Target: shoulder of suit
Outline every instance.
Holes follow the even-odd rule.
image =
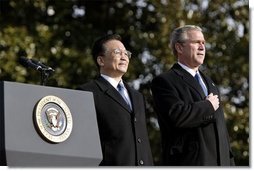
[[[90,81],[77,87],[77,90],[89,90],[94,89],[94,88],[96,85],[95,81],[93,80]]]
[[[159,75],[155,76],[153,80],[166,78],[169,79],[167,78],[171,76],[170,75],[174,74],[174,71],[171,69],[167,71],[163,73],[162,73]]]
[[[137,90],[125,83],[126,88],[127,90],[132,92],[134,94],[141,95],[142,97],[142,93],[141,92]]]
[[[181,66],[180,65],[176,63],[176,64],[173,65],[169,70],[162,73],[156,76],[155,78],[158,77],[164,77],[169,75],[173,73],[177,70],[181,69]]]

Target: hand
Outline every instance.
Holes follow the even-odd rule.
[[[213,93],[210,93],[206,98],[206,100],[209,100],[213,106],[214,110],[216,111],[219,107],[219,100],[218,95],[213,95]]]

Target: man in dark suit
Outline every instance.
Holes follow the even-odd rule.
[[[86,84],[82,85],[77,89],[93,92],[98,124],[102,150],[103,155],[103,159],[100,165],[115,166],[138,166],[147,165],[145,166],[153,165],[153,163],[146,125],[145,110],[144,98],[143,98],[142,94],[132,88],[122,80],[122,76],[127,72],[129,61],[131,57],[131,53],[127,51],[121,41],[121,37],[118,35],[108,35],[97,40],[94,45],[92,53],[95,63],[99,66],[100,76],[96,79]]]
[[[152,91],[161,131],[162,140],[163,162],[164,165],[180,166],[230,166],[234,165],[234,161],[230,146],[229,138],[224,117],[222,106],[220,102],[219,91],[212,80],[199,70],[205,58],[205,41],[201,27],[191,25],[187,25],[175,29],[172,34],[170,43],[174,54],[178,59],[178,63],[174,64],[170,70],[154,78],[152,82]]]

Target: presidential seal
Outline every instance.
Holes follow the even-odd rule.
[[[67,105],[58,97],[51,95],[43,97],[40,101],[39,99],[39,101],[35,107],[34,117],[34,121],[36,128],[41,136],[46,140],[52,143],[59,143],[65,141],[70,135],[72,130],[73,124],[72,116],[70,111]]]

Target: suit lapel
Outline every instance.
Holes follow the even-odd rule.
[[[210,78],[206,76],[201,72],[200,72],[205,83],[206,83],[208,91],[208,94],[213,93],[213,94],[217,94],[218,96],[218,93],[217,88],[215,84]]]
[[[203,92],[202,88],[193,76],[185,70],[178,64],[175,64],[172,69],[180,76],[183,80],[184,81],[190,86],[198,92],[203,99],[205,97],[205,93]],[[208,91],[209,93],[209,88]],[[203,74],[202,75],[203,77]]]
[[[110,98],[118,103],[119,103],[119,105],[126,109],[128,112],[132,112],[131,111],[129,107],[122,97],[116,89],[106,80],[102,77],[100,77],[94,81],[96,82],[96,83],[104,93],[105,94],[110,97]]]
[[[132,109],[134,112],[133,113],[138,110],[137,108],[141,106],[138,106],[139,102],[137,98],[138,96],[134,93],[137,93],[135,91],[131,90],[130,86],[127,84],[125,84],[125,86],[129,94],[132,105]]]

